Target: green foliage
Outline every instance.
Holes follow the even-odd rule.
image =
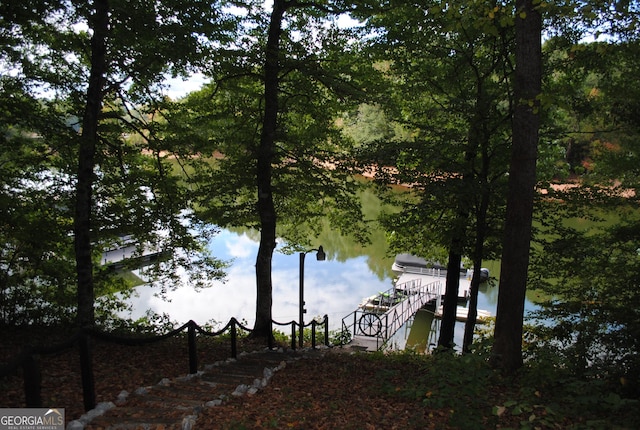
[[[286,345],[290,345],[291,343],[291,334],[288,334],[280,330],[274,330],[272,331],[274,338],[275,342],[278,344]]]
[[[315,341],[318,346],[324,345],[324,326],[317,326],[315,334]],[[312,342],[312,330],[310,327],[303,330],[303,338],[305,347],[311,346]],[[331,336],[330,341],[331,343]]]
[[[526,348],[528,363],[544,363],[562,374],[567,387],[577,387],[571,395],[582,404],[571,407],[597,409],[600,405],[590,405],[597,397],[585,396],[586,392],[609,399],[637,398],[640,392],[637,310],[638,221],[636,193],[637,181],[635,156],[638,130],[637,117],[627,115],[637,103],[637,82],[630,78],[636,68],[638,44],[621,41],[614,43],[572,43],[562,38],[549,40],[546,48],[549,68],[548,83],[550,102],[547,109],[551,135],[565,146],[567,165],[558,171],[560,180],[568,172],[581,175],[583,186],[566,191],[551,192],[548,199],[539,201],[539,213],[543,215],[530,273],[530,285],[545,292],[550,298],[538,316],[543,323],[532,332]],[[609,405],[611,416],[626,417],[620,408]],[[586,426],[603,427],[603,422],[592,421]],[[629,417],[631,423],[638,418]]]
[[[640,295],[638,291],[638,246],[639,238],[637,209],[627,206],[620,207],[613,221],[583,223],[581,228],[569,228],[557,222],[551,222],[549,233],[534,254],[533,263],[534,285],[553,297],[536,316],[547,322],[536,329],[527,350],[530,360],[552,362],[554,367],[587,380],[606,381],[622,396],[638,397],[640,393],[640,328],[637,310],[640,306]],[[566,218],[572,207],[569,203],[553,203],[557,216]],[[582,211],[587,221],[589,213],[597,213],[592,207],[586,212],[583,206]],[[603,204],[610,204],[616,200],[604,199]],[[590,205],[598,201],[590,198]]]
[[[636,80],[629,79],[637,69],[637,43],[588,43],[572,44],[561,38],[548,40],[545,46],[547,72],[545,94],[546,135],[549,142],[541,148],[563,148],[565,166],[556,165],[556,178],[565,180],[567,174],[579,175],[595,183],[606,184],[614,178],[620,181],[630,180],[630,185],[636,182],[625,172],[632,171],[637,164],[634,156],[638,130],[637,117],[629,113],[636,110],[639,90]]]
[[[351,334],[348,330],[342,331],[344,330],[338,330],[329,332],[329,341],[330,345],[339,347],[347,344],[353,339]]]
[[[382,387],[386,395],[397,396],[421,401],[425,410],[433,413],[438,410],[444,410],[448,414],[449,424],[457,428],[473,428],[478,425],[481,418],[479,411],[491,409],[485,391],[499,380],[498,375],[489,367],[484,356],[477,354],[455,355],[448,350],[438,351],[429,356],[406,352],[379,356],[385,363],[385,370],[376,375],[376,384]],[[410,378],[402,378],[403,369],[412,368]],[[391,366],[387,365],[391,362],[395,363]]]
[[[94,10],[76,2],[48,2],[36,0],[0,6],[3,49],[0,53],[3,69],[12,71],[0,79],[0,165],[2,210],[0,268],[0,315],[3,322],[24,323],[67,321],[73,315],[76,279],[73,243],[74,189],[77,171],[80,126],[87,102],[85,94],[90,67],[90,32],[86,31]],[[205,253],[204,244],[211,231],[200,227],[188,209],[190,200],[189,193],[180,180],[171,174],[168,149],[159,134],[161,85],[167,74],[187,75],[203,66],[212,51],[204,48],[232,38],[237,18],[220,13],[221,8],[200,2],[158,2],[154,3],[109,1],[110,30],[102,100],[103,108],[98,128],[98,140],[93,169],[92,243],[94,248],[95,296],[128,287],[117,275],[100,267],[102,251],[119,246],[124,236],[134,237],[140,253],[146,248],[160,249],[173,256],[146,273],[165,280],[165,289],[179,285],[178,269],[187,267],[195,286],[207,285],[209,278],[221,277],[223,264]]]
[[[564,428],[635,428],[640,421],[638,413],[638,397],[637,392],[632,399],[625,390],[625,381],[601,368],[592,370],[585,373],[583,369],[576,369],[575,361],[582,358],[569,356],[560,349],[554,348],[552,343],[545,343],[537,328],[530,335],[539,340],[534,352],[529,350],[528,358],[519,380],[520,392],[511,394],[512,399],[495,408],[494,412],[499,415],[506,414],[522,416],[521,428],[533,428],[537,425],[560,426]],[[573,421],[572,427],[565,424]]]
[[[524,402],[510,400],[499,406],[493,407],[493,414],[499,417],[506,416],[517,417],[521,417],[518,428],[522,430],[532,430],[538,428],[559,428],[561,420],[560,421],[553,409],[538,404],[534,405]]]
[[[60,153],[50,154],[50,144],[60,145],[66,139],[73,140],[73,134],[67,125],[58,116],[55,105],[39,101],[27,92],[28,88],[18,79],[3,77],[0,81],[0,142],[2,149],[0,153],[0,215],[0,318],[1,323],[25,324],[31,322],[48,323],[69,320],[73,311],[73,297],[74,260],[71,235],[72,216],[68,207],[72,201],[68,182],[70,178],[59,172],[69,166],[63,156],[69,153],[62,148]]]
[[[130,334],[152,336],[156,336],[163,335],[177,328],[178,326],[177,322],[172,320],[169,315],[165,314],[160,315],[148,309],[144,316],[135,320],[117,317],[113,315],[106,315],[98,309],[96,313],[96,324],[100,329],[111,332],[125,335]],[[111,305],[115,302],[109,300],[106,304]]]
[[[569,361],[556,357],[550,349],[545,357],[541,354],[528,361],[517,374],[507,378],[489,366],[490,345],[481,345],[474,354],[456,355],[449,350],[436,352],[427,356],[408,352],[365,355],[361,359],[378,363],[379,368],[370,388],[387,396],[421,401],[427,415],[440,418],[445,416],[448,425],[457,428],[504,428],[519,429],[554,428],[580,429],[595,428],[636,428],[640,419],[637,398],[633,399],[620,395],[618,387],[604,375],[594,378],[585,378],[574,374],[568,370]]]
[[[541,149],[545,155],[561,152],[562,157],[554,156],[543,159],[539,166],[540,177],[553,173],[554,180],[565,181],[580,177],[574,189],[551,191],[537,203],[540,217],[528,287],[543,290],[549,299],[539,316],[541,325],[527,344],[527,353],[531,360],[543,360],[564,371],[591,380],[608,380],[622,395],[637,397],[639,383],[637,305],[638,222],[637,207],[637,146],[638,126],[637,115],[628,114],[637,107],[638,80],[628,78],[637,72],[638,43],[621,39],[596,42],[575,42],[568,33],[548,40],[545,45],[546,73],[543,101],[545,129]],[[626,383],[617,384],[619,377]]]
[[[361,107],[356,116],[364,123],[359,129],[351,125],[352,136],[358,137],[362,161],[375,166],[375,175],[381,182],[410,185],[416,192],[401,203],[402,211],[383,217],[384,228],[394,233],[390,238],[394,251],[409,252],[443,262],[453,237],[464,238],[465,249],[455,251],[471,256],[473,240],[478,234],[485,245],[485,254],[477,258],[493,258],[492,252],[500,252],[499,237],[504,201],[503,197],[510,130],[510,90],[513,32],[510,4],[491,9],[481,2],[442,5],[434,3],[418,8],[411,4],[392,1],[369,17],[367,25],[380,36],[372,40],[371,53],[385,72],[386,91],[380,95],[380,110],[385,113],[383,120],[371,106]],[[379,166],[394,166],[390,170]]]
[[[357,63],[359,46],[350,39],[352,31],[334,26],[324,27],[330,16],[320,7],[288,8],[284,18],[286,30],[280,35],[281,64],[278,73],[278,120],[274,137],[275,147],[270,151],[271,181],[275,210],[279,220],[277,233],[290,243],[307,245],[309,231],[317,235],[325,221],[340,233],[353,235],[366,243],[368,232],[357,198],[361,183],[352,178],[356,172],[351,153],[351,140],[342,133],[337,120],[344,111],[366,97],[362,88],[374,72],[365,62]],[[194,137],[194,149],[206,157],[215,157],[216,161],[208,164],[195,160],[189,161],[194,173],[189,179],[194,189],[194,205],[202,218],[219,225],[259,227],[261,222],[255,205],[256,173],[264,106],[264,45],[266,41],[268,18],[262,13],[250,14],[245,18],[256,25],[246,27],[246,34],[237,40],[237,45],[224,52],[224,61],[210,71],[211,83],[171,108],[166,133],[181,137],[185,131]]]
[[[487,407],[486,400],[484,396],[487,384],[494,374],[482,357],[476,354],[466,354],[460,357],[453,357],[447,352],[435,352],[434,369],[430,376],[434,378],[435,384],[431,384],[429,391],[423,393],[423,402],[426,407],[443,408],[450,408],[451,412],[450,421],[452,425],[464,428],[472,425],[475,419],[473,410]]]

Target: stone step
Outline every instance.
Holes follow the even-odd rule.
[[[185,420],[190,416],[195,416],[195,413],[189,413],[171,408],[156,408],[152,411],[135,406],[120,406],[109,410],[106,414],[96,418],[84,428],[88,429],[117,430],[142,429],[171,429],[182,430]]]
[[[323,350],[283,351],[264,350],[259,352],[243,354],[236,360],[229,360],[205,367],[205,370],[195,375],[163,380],[157,385],[141,388],[112,404],[104,406],[105,411],[93,411],[68,425],[67,430],[131,430],[135,429],[156,430],[191,430],[199,413],[203,408],[216,406],[230,396],[251,395],[266,385],[274,373],[286,367],[287,362],[310,356],[322,355]]]

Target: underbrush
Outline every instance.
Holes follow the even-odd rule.
[[[476,428],[549,429],[640,429],[640,403],[638,398],[625,397],[621,381],[611,380],[604,375],[572,375],[562,368],[543,361],[529,362],[515,375],[505,376],[488,365],[488,351],[477,350],[472,354],[461,355],[443,351],[427,356],[404,352],[389,355],[363,356],[362,360],[379,360],[380,370],[376,375],[376,387],[388,396],[420,401],[431,414],[447,415],[449,425],[455,428],[469,429]]]

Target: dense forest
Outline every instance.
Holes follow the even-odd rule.
[[[256,337],[271,337],[271,261],[277,238],[284,238],[293,250],[305,249],[321,222],[365,242],[370,228],[385,228],[392,249],[446,262],[455,269],[466,256],[478,271],[484,260],[502,257],[492,363],[511,372],[530,360],[545,358],[574,373],[624,381],[620,390],[637,396],[640,389],[640,227],[638,206],[640,125],[640,51],[637,2],[547,2],[538,0],[439,2],[316,0],[231,1],[165,0],[28,0],[0,3],[0,202],[0,326],[65,324],[113,329],[131,324],[114,317],[121,304],[114,295],[131,287],[127,276],[102,261],[105,252],[134,242],[138,256],[152,249],[163,254],[151,273],[163,289],[179,287],[178,269],[188,273],[190,288],[202,288],[224,275],[225,263],[208,254],[206,245],[217,227],[247,226],[260,231],[260,246],[256,259]],[[372,187],[398,210],[382,214],[375,226],[364,218],[357,198],[361,187]],[[553,324],[523,325],[525,289],[541,289],[551,298],[538,317]],[[445,349],[452,343],[457,281],[450,278],[439,345]],[[169,78],[205,77],[201,88],[175,100],[167,96]],[[569,228],[566,219],[590,219],[590,229]],[[407,193],[387,193],[392,184],[409,187]],[[464,349],[472,352],[473,317]],[[602,222],[604,212],[617,214],[616,222]]]

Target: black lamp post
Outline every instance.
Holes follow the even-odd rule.
[[[317,251],[316,258],[319,261],[323,261],[327,258],[322,246],[321,245],[318,249],[312,249],[304,252],[300,252],[299,257],[300,257],[299,262],[299,347],[302,348],[303,346],[304,315],[306,312],[304,298],[304,263],[306,254],[310,252]]]

